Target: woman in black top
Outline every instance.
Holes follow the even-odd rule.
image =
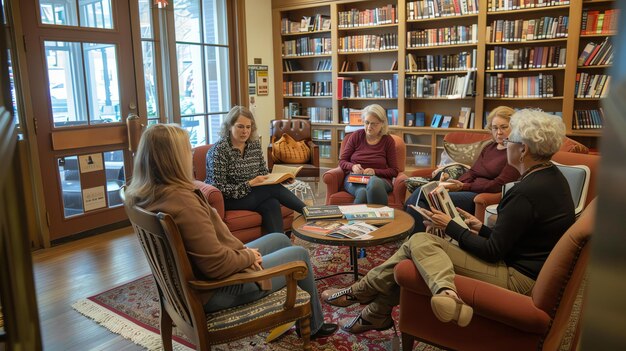
[[[458,242],[458,247],[445,239],[432,235],[413,235],[394,255],[381,265],[373,269],[360,281],[345,289],[331,289],[323,292],[322,299],[332,305],[347,306],[357,302],[369,303],[359,316],[342,327],[345,331],[356,333],[374,329],[384,329],[392,326],[391,313],[399,298],[399,286],[394,282],[393,269],[397,263],[407,258],[413,261],[432,292],[431,306],[438,319],[445,322],[454,321],[460,326],[467,326],[472,319],[473,309],[458,298],[454,281],[455,273],[485,281],[524,294],[530,293],[539,272],[553,247],[563,234],[574,222],[574,207],[567,180],[550,161],[552,155],[558,151],[565,134],[565,128],[561,119],[537,110],[520,110],[513,115],[510,122],[511,132],[506,142],[508,163],[521,173],[520,181],[504,196],[498,207],[498,217],[493,230],[487,227],[469,213],[457,208],[470,229],[462,227],[443,212],[435,210],[426,212],[433,220],[431,225],[445,230],[447,234]]]

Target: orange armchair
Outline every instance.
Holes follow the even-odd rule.
[[[291,166],[304,166],[299,172],[297,177],[311,177],[319,180],[320,175],[319,156],[319,147],[312,141],[311,132],[311,125],[309,121],[297,119],[287,119],[283,120],[272,120],[270,133],[271,139],[267,151],[268,167],[271,172],[274,163],[280,163],[274,160],[273,155],[273,142],[281,138],[283,134],[289,134],[295,141],[300,141],[304,140],[311,151],[311,155],[308,163],[300,164],[288,164]]]
[[[401,137],[391,134],[395,142],[395,147],[399,171],[398,176],[393,181],[393,190],[388,195],[388,206],[402,210],[406,195],[406,186],[405,181],[407,177],[403,172],[405,168],[406,158],[406,145]],[[354,201],[354,197],[343,189],[344,173],[341,168],[337,167],[324,173],[323,180],[327,187],[326,200],[326,205],[339,205],[352,204]],[[343,152],[343,147],[348,139],[352,134],[347,134],[344,139],[340,153]]]
[[[394,272],[396,281],[400,286],[400,311],[399,328],[402,334],[403,351],[412,350],[415,338],[447,349],[466,350],[558,350],[564,334],[568,327],[570,314],[583,280],[589,256],[589,239],[594,228],[595,212],[595,201],[585,209],[581,216],[568,230],[557,243],[540,272],[530,297],[477,280],[458,275],[454,279],[460,297],[475,310],[473,318],[467,327],[462,328],[452,323],[442,323],[434,316],[430,305],[431,293],[411,260],[405,260],[396,265]],[[576,347],[580,325],[579,321],[571,346]]]
[[[213,145],[202,145],[193,149],[193,171],[195,180],[194,184],[204,195],[212,207],[216,209],[220,217],[225,223],[230,230],[232,234],[245,243],[261,237],[264,233],[261,226],[262,220],[261,216],[256,212],[244,210],[225,210],[223,195],[220,190],[213,186],[205,183],[206,175],[206,154]],[[293,211],[281,205],[281,209],[283,220],[283,228],[285,232],[290,231],[293,218]]]

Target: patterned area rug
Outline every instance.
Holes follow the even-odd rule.
[[[162,350],[158,327],[159,322],[159,303],[153,276],[146,276],[94,296],[80,300],[73,305],[74,309],[114,332],[150,350]],[[312,349],[322,351],[376,351],[391,350],[395,332],[391,329],[383,332],[372,331],[357,336],[341,331],[330,337],[312,342]],[[347,248],[312,244],[296,239],[296,244],[307,247],[310,251],[316,277],[348,270],[349,252]],[[216,346],[214,350],[291,350],[299,348],[300,342],[293,328],[282,336],[269,344],[265,343],[267,332],[230,343]],[[365,272],[381,263],[395,252],[400,243],[393,243],[367,249],[365,258],[359,259],[360,271]],[[337,308],[323,303],[324,312],[327,321],[343,322],[359,313],[362,307],[358,305],[347,308]],[[352,281],[352,275],[341,275],[317,281],[317,285],[320,292],[329,287],[339,287],[348,286]],[[183,351],[192,350],[194,346],[186,340],[184,335],[175,329],[174,334],[174,349]],[[436,351],[440,349],[420,342],[413,350],[428,351]],[[571,333],[567,333],[564,344],[571,338]],[[568,345],[562,345],[561,350],[569,350]],[[394,313],[394,319],[398,320],[397,307]]]

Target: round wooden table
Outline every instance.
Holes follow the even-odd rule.
[[[358,272],[357,249],[360,248],[374,246],[402,239],[411,234],[414,226],[414,220],[412,216],[402,210],[394,209],[394,218],[391,220],[367,220],[366,222],[378,226],[377,222],[381,224],[378,229],[369,233],[372,238],[366,239],[351,239],[337,238],[322,234],[300,229],[306,222],[306,219],[301,215],[294,220],[292,224],[292,231],[296,237],[309,242],[335,246],[348,246],[350,249],[350,263],[353,271],[345,272],[340,272],[315,279],[318,280],[341,274],[353,274],[355,281],[358,280],[359,270]],[[344,219],[337,219],[335,220],[346,224],[348,221]],[[369,205],[373,207],[382,207],[379,205]]]

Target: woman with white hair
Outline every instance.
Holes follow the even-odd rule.
[[[387,118],[385,110],[379,105],[374,104],[365,107],[361,114],[365,128],[357,131],[346,141],[340,156],[339,165],[346,175],[344,182],[344,189],[355,197],[354,204],[373,204],[388,205],[388,194],[392,189],[392,179],[397,176],[399,172],[393,138],[389,135]],[[367,184],[353,183],[348,181],[349,174],[362,174],[370,176]]]
[[[561,119],[537,110],[522,110],[516,112],[510,119],[511,133],[505,141],[508,163],[521,173],[520,181],[506,193],[498,206],[498,217],[493,230],[487,227],[469,213],[457,207],[469,228],[463,227],[453,221],[449,215],[435,209],[427,212],[433,220],[431,225],[441,229],[458,242],[458,246],[440,237],[430,234],[412,235],[389,260],[372,270],[360,281],[345,289],[330,289],[322,293],[322,299],[329,304],[345,307],[357,303],[367,303],[361,314],[341,328],[349,332],[358,333],[374,329],[380,330],[392,327],[391,311],[399,300],[399,287],[394,278],[393,271],[396,264],[405,259],[412,259],[432,293],[431,307],[436,317],[443,322],[455,321],[459,326],[468,326],[474,311],[458,297],[454,281],[455,273],[481,280],[523,294],[530,294],[539,273],[549,254],[562,235],[574,222],[574,208],[567,180],[550,159],[559,149],[565,134],[565,128]]]

